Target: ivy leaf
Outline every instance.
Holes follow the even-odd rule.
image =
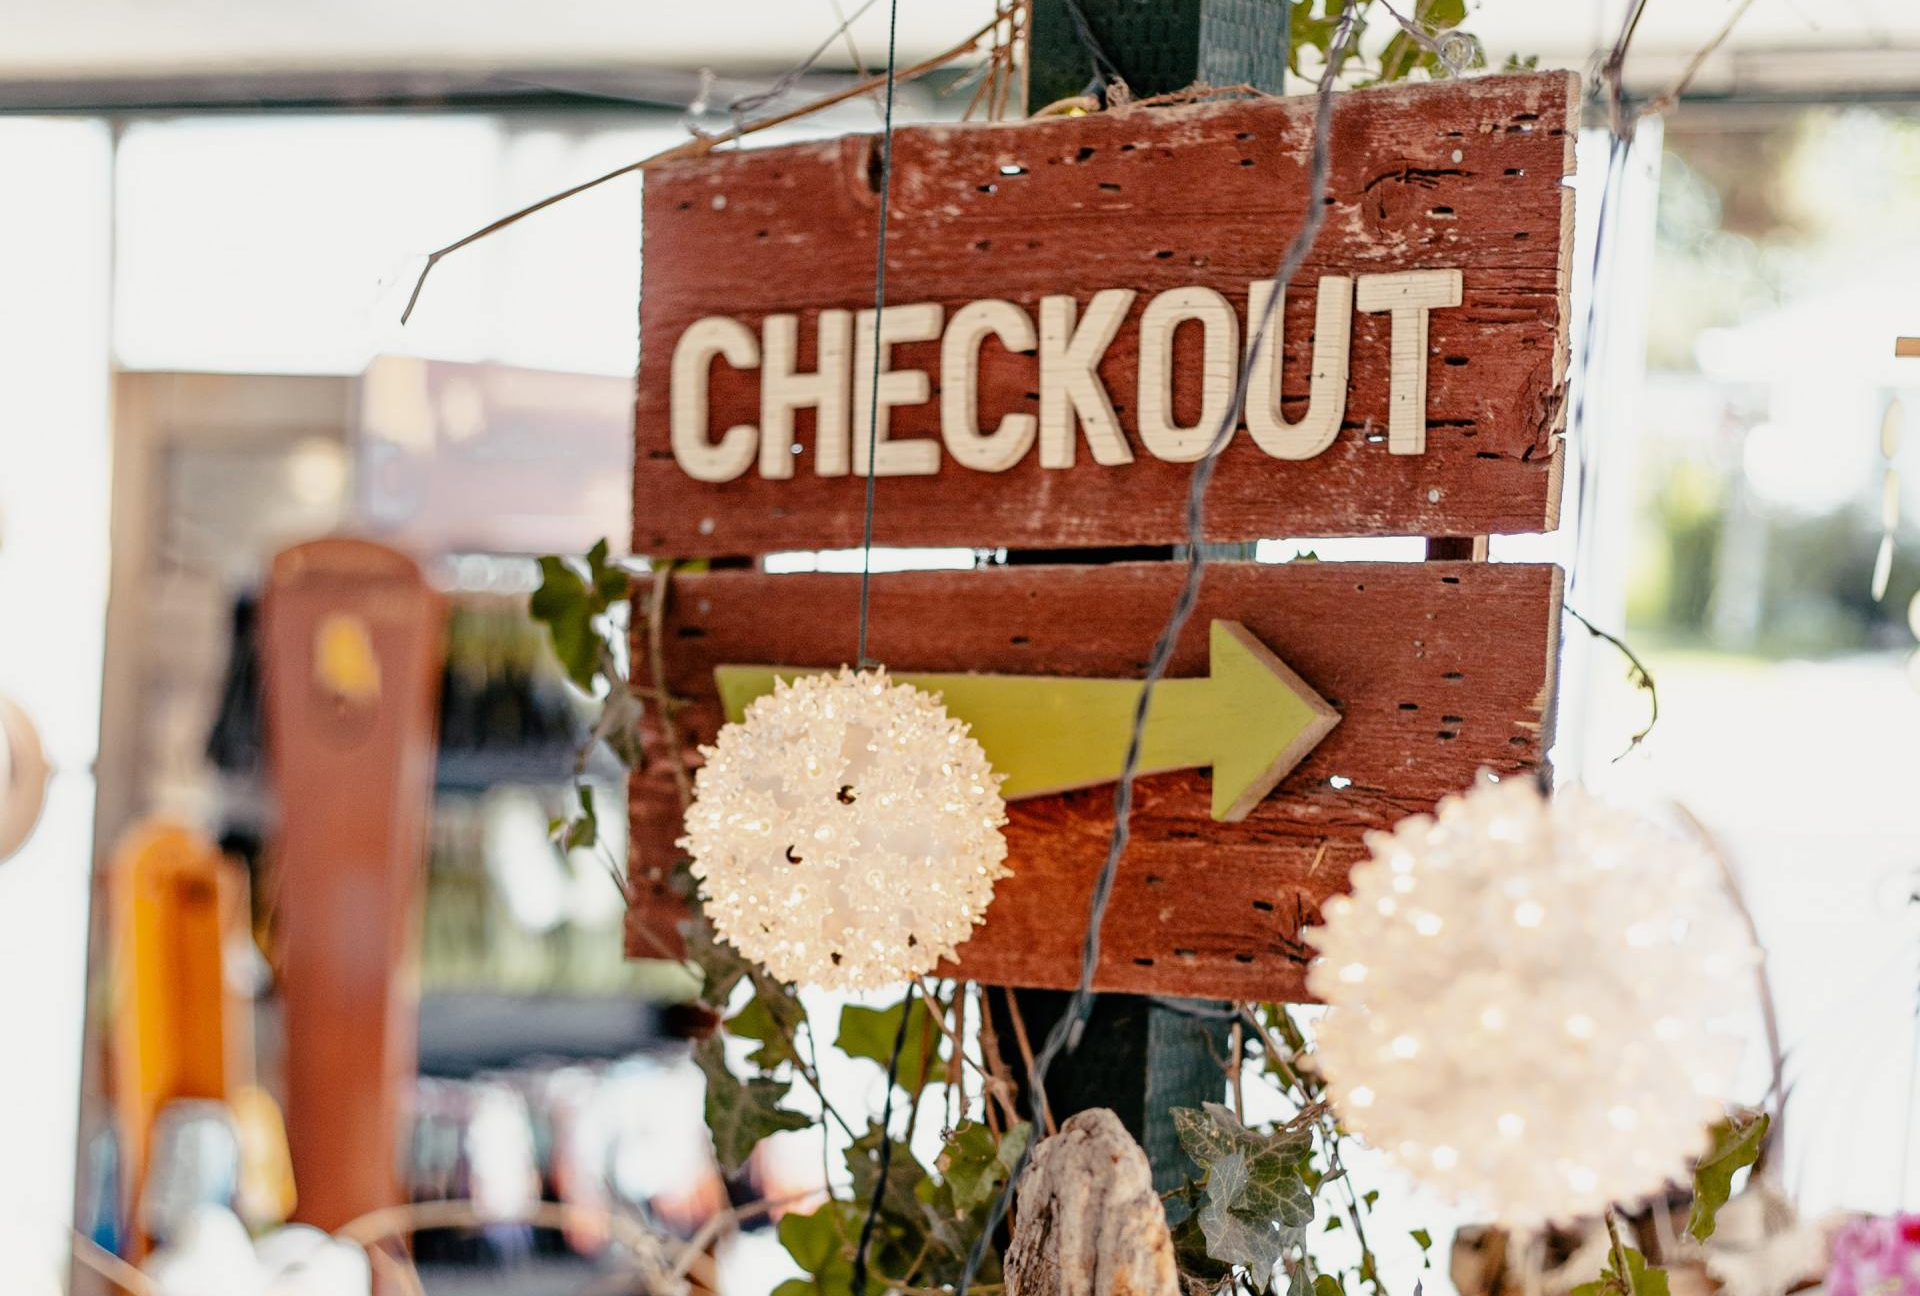
[[[1192,1281],[1188,1288],[1195,1284],[1209,1288],[1215,1287],[1230,1275],[1231,1267],[1209,1254],[1209,1242],[1200,1224],[1198,1213],[1188,1215],[1170,1230],[1177,1268],[1182,1275]]]
[[[959,1126],[945,1145],[936,1163],[956,1209],[964,1215],[969,1215],[992,1200],[1023,1152],[1030,1137],[1031,1127],[1027,1122],[1016,1123],[998,1143],[988,1128],[979,1122],[967,1121]]]
[[[1302,1240],[1300,1229],[1283,1227],[1274,1219],[1246,1215],[1234,1209],[1250,1185],[1246,1154],[1236,1151],[1212,1163],[1206,1187],[1207,1200],[1197,1215],[1206,1240],[1208,1254],[1219,1261],[1245,1266],[1255,1290],[1264,1293],[1285,1251]]]
[[[614,756],[629,770],[638,770],[645,764],[641,726],[645,705],[624,679],[613,679],[593,728],[592,737],[605,743]]]
[[[896,1140],[889,1151],[885,1184],[880,1194],[876,1231],[906,1262],[918,1257],[922,1265],[937,1266],[964,1258],[966,1246],[953,1224],[938,1208],[939,1185],[935,1185],[904,1143]],[[879,1184],[880,1147],[887,1134],[876,1120],[847,1148],[846,1163],[852,1179],[854,1200],[860,1203],[863,1215]]]
[[[754,976],[755,996],[732,1018],[725,1023],[726,1030],[734,1036],[757,1041],[761,1046],[748,1056],[749,1062],[768,1072],[783,1063],[799,1061],[794,1045],[797,1029],[806,1017],[805,1010],[787,987],[769,977]]]
[[[1733,1174],[1756,1163],[1763,1148],[1770,1124],[1769,1115],[1753,1112],[1748,1119],[1721,1121],[1712,1128],[1709,1150],[1697,1163],[1694,1174],[1694,1197],[1687,1230],[1702,1243],[1712,1236],[1717,1224],[1717,1212],[1731,1197]]]
[[[604,612],[613,603],[629,600],[631,595],[631,575],[624,569],[609,563],[609,543],[603,536],[590,549],[586,557],[591,583],[600,611]]]
[[[1217,1121],[1213,1115],[1214,1104],[1208,1104],[1205,1110],[1190,1108],[1174,1108],[1171,1113],[1177,1138],[1183,1151],[1204,1169],[1242,1147],[1231,1126]]]
[[[574,787],[580,812],[574,819],[558,818],[549,821],[549,836],[564,852],[579,849],[591,849],[598,843],[598,820],[592,788],[582,782]]]
[[[687,897],[689,915],[679,925],[687,957],[702,973],[701,1001],[719,1012],[724,1010],[735,987],[749,973],[750,965],[732,946],[720,940],[701,909],[698,897],[696,892]]]
[[[630,598],[631,577],[625,570],[609,562],[609,545],[603,537],[585,555],[585,573],[572,561],[552,554],[539,559],[542,581],[528,601],[529,615],[547,626],[557,657],[568,678],[584,692],[591,694],[603,662],[612,655],[611,646],[598,622],[613,604]]]
[[[593,678],[600,664],[601,637],[593,624],[593,601],[582,575],[564,559],[550,554],[539,559],[542,582],[529,599],[529,615],[547,626],[557,657],[568,678],[583,691],[591,693]]]
[[[1234,1211],[1249,1218],[1277,1220],[1283,1227],[1304,1229],[1313,1217],[1313,1193],[1304,1176],[1312,1138],[1306,1128],[1283,1128],[1270,1136],[1248,1129],[1231,1110],[1220,1104],[1207,1103],[1200,1109],[1173,1109],[1175,1129],[1183,1150],[1208,1172],[1210,1189],[1212,1167],[1229,1155],[1240,1155],[1246,1182],[1231,1204]]]
[[[842,1009],[836,1046],[849,1057],[868,1058],[885,1069],[892,1059],[895,1039],[900,1027],[903,1002],[881,1010],[850,1004]],[[895,1081],[909,1093],[917,1093],[926,1083],[940,1057],[941,1039],[922,998],[913,997]]]
[[[862,1215],[854,1202],[829,1201],[809,1215],[789,1213],[782,1217],[776,1233],[782,1245],[808,1278],[788,1280],[774,1289],[772,1296],[851,1296],[852,1270],[848,1239],[857,1237]]]
[[[706,1078],[705,1114],[717,1159],[729,1172],[743,1166],[754,1147],[763,1137],[782,1131],[809,1128],[813,1123],[807,1116],[778,1107],[789,1091],[790,1083],[760,1077],[741,1082],[726,1069],[721,1037],[716,1034],[699,1043],[693,1057]]]
[[[1308,1126],[1284,1126],[1270,1136],[1247,1128],[1229,1108],[1209,1102],[1198,1109],[1173,1109],[1176,1134],[1184,1151],[1206,1170],[1206,1202],[1198,1216],[1211,1258],[1248,1267],[1263,1292],[1284,1249],[1299,1242],[1313,1217],[1313,1191],[1306,1179],[1312,1138]]]
[[[1336,1275],[1322,1273],[1315,1277],[1313,1286],[1314,1296],[1346,1296],[1342,1282]]]
[[[1610,1264],[1597,1280],[1573,1287],[1569,1296],[1671,1296],[1667,1270],[1648,1267],[1643,1255],[1633,1248],[1623,1248],[1628,1273],[1623,1279]]]

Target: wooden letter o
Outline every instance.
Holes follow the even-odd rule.
[[[1137,407],[1139,432],[1150,453],[1169,462],[1191,462],[1204,457],[1214,439],[1231,416],[1239,353],[1238,319],[1230,302],[1216,290],[1194,286],[1162,291],[1149,302],[1141,317]],[[1202,413],[1196,426],[1180,427],[1173,419],[1172,381],[1173,343],[1178,325],[1197,320],[1204,329]]]

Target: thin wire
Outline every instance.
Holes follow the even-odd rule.
[[[918,981],[909,982],[888,1064],[886,1089],[880,1120],[880,1143],[877,1164],[878,1174],[859,1236],[851,1268],[850,1287],[855,1296],[867,1296],[867,1256],[888,1180],[892,1150],[890,1128],[893,1095]]]
[[[1129,744],[1114,797],[1114,824],[1105,861],[1095,884],[1085,936],[1078,984],[1066,1011],[1054,1024],[1028,1075],[1036,1117],[1043,1125],[1050,1115],[1044,1087],[1046,1074],[1060,1052],[1077,1048],[1093,1001],[1092,982],[1100,957],[1102,927],[1120,861],[1128,844],[1133,793],[1152,693],[1168,667],[1175,644],[1194,609],[1205,564],[1205,494],[1221,450],[1232,437],[1250,382],[1251,368],[1287,286],[1307,256],[1326,218],[1325,195],[1330,167],[1330,133],[1334,85],[1354,37],[1357,0],[1346,0],[1318,88],[1306,216],[1271,280],[1274,288],[1251,338],[1237,376],[1234,394],[1208,447],[1191,474],[1186,507],[1187,561],[1183,583],[1151,656],[1144,685],[1134,708]],[[955,1296],[965,1296],[983,1261],[986,1249],[1004,1217],[1032,1150],[1031,1141],[1012,1169],[970,1254]]]
[[[1116,65],[1111,60],[1092,28],[1078,0],[1063,0],[1076,39],[1088,57],[1093,73],[1087,89],[1096,94],[1101,94],[1106,83],[1123,81]]]
[[[877,435],[881,363],[879,352],[886,287],[886,261],[892,170],[894,97],[898,0],[890,0],[879,202],[879,222],[875,267],[875,303],[873,323],[861,576],[859,595],[857,668],[864,669],[867,665],[870,616],[870,588],[875,506]]]
[[[830,48],[844,36],[851,41],[851,27],[879,0],[867,0],[850,16],[841,14],[836,0],[835,8],[840,24],[800,63],[790,68],[764,89],[738,96],[728,104],[729,117],[736,129],[748,114],[770,104],[784,95],[805,75],[809,73]]]

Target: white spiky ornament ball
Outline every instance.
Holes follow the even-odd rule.
[[[965,724],[950,715],[936,695],[889,680],[884,670],[842,670],[784,681],[749,705],[741,721],[723,727],[697,774],[681,846],[690,852],[708,917],[721,938],[783,980],[839,989],[873,989],[929,972],[966,940],[987,909],[997,879],[1007,874],[1001,781]]]
[[[1315,1055],[1343,1123],[1410,1173],[1469,1208],[1520,1228],[1577,1218],[1685,1182],[1734,1079],[1758,955],[1713,858],[1700,846],[1570,788],[1547,800],[1529,780],[1483,776],[1473,790],[1368,838],[1371,858],[1352,870],[1352,895],[1327,901],[1324,925],[1305,934],[1322,955],[1309,972],[1309,988],[1329,1006],[1316,1031]]]

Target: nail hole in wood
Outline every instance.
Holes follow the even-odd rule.
[[[1450,741],[1456,739],[1458,735],[1457,731],[1447,730],[1442,730],[1437,733],[1437,739],[1444,741]]]
[[[1272,902],[1261,900],[1254,900],[1251,905],[1255,910],[1263,912],[1273,912],[1275,907]]]
[[[1442,724],[1457,725],[1464,723],[1463,717],[1455,715],[1443,715],[1442,720]]]
[[[1116,193],[1121,192],[1122,186],[1117,183],[1109,182],[1099,182],[1099,188],[1103,191]]]
[[[1418,711],[1419,707],[1417,703],[1409,702],[1402,702],[1398,705],[1400,710],[1409,712]]]
[[[1449,681],[1458,681],[1464,679],[1464,673],[1457,671],[1448,671],[1443,674],[1442,678]]]
[[[1242,952],[1234,955],[1234,961],[1243,964],[1252,964],[1255,960],[1255,956],[1249,953]]]
[[[1136,966],[1145,967],[1150,967],[1154,966],[1154,960],[1150,957],[1136,957],[1132,961]]]

